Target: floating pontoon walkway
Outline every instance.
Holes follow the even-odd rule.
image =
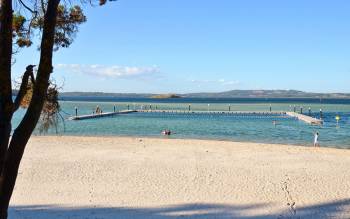
[[[323,123],[323,121],[324,120],[315,118],[305,115],[294,112],[286,112],[286,114],[292,117],[295,117],[309,124],[318,125],[322,125]]]
[[[110,112],[95,114],[83,115],[79,116],[75,116],[69,117],[69,120],[80,120],[91,119],[104,117],[108,117],[120,114],[126,114],[130,113],[137,112],[136,110],[122,110],[124,111]]]
[[[122,110],[124,111],[111,112],[96,114],[85,115],[77,116],[70,117],[69,120],[79,120],[99,118],[112,116],[120,114],[124,114],[135,113],[139,112],[144,113],[177,114],[216,114],[227,115],[248,116],[271,116],[290,117],[295,118],[304,122],[311,124],[319,125],[323,124],[323,120],[315,118],[305,115],[294,112],[272,111],[267,111],[269,112],[263,111],[199,111],[179,110]]]
[[[292,117],[302,121],[306,123],[315,125],[319,125],[323,124],[323,120],[315,118],[302,114],[294,112],[274,111],[267,111],[269,112],[263,111],[198,111],[178,110],[137,110],[137,112],[152,113],[163,113],[184,114],[189,114],[193,113],[200,114],[219,114],[240,115],[245,115],[254,116],[258,115],[267,116],[273,116]]]
[[[181,114],[222,114],[241,115],[282,115],[286,115],[286,112],[280,111],[273,111],[269,112],[265,111],[203,111],[175,110],[137,110],[137,112],[148,113],[162,113]]]

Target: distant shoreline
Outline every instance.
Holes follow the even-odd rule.
[[[350,98],[313,98],[309,97],[305,98],[296,98],[292,97],[282,98],[255,98],[251,97],[245,98],[241,97],[227,98],[206,98],[202,97],[194,98],[187,97],[175,98],[161,98],[139,97],[120,97],[104,96],[106,97],[98,96],[62,96],[58,99],[61,101],[79,101],[86,102],[84,101],[95,102],[140,102],[159,103],[157,102],[164,103],[291,103],[289,104],[298,103],[309,103],[332,104],[350,104]]]
[[[116,93],[94,92],[62,92],[61,95],[63,97],[93,97],[116,98],[151,98],[155,97],[166,98],[176,97],[187,98],[304,98],[327,99],[350,99],[350,93],[321,93],[307,92],[295,90],[229,90],[231,91],[217,92],[209,92],[187,93],[172,93],[174,92],[166,93]]]

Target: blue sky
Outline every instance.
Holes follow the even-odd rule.
[[[218,0],[214,1],[184,0],[120,0],[101,7],[84,6],[88,20],[81,28],[73,45],[67,49],[62,49],[54,54],[55,71],[52,77],[60,84],[64,84],[63,91],[142,92],[166,93],[173,92],[180,93],[206,91],[223,91],[235,89],[294,89],[318,92],[350,92],[350,1],[328,0],[263,0]],[[38,51],[34,48],[22,50],[17,56],[13,71],[14,78],[19,77],[26,65],[38,63]]]

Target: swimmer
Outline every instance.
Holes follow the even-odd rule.
[[[171,131],[166,129],[162,131],[161,134],[164,135],[171,135]]]

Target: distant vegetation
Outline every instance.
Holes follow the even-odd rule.
[[[158,94],[136,93],[114,93],[92,92],[65,92],[61,93],[61,99],[64,99],[64,97],[93,97],[124,98],[182,98],[180,97],[189,98],[314,98],[331,99],[329,98],[340,99],[350,99],[350,93],[313,93],[294,90],[230,90],[232,91],[218,92],[214,93],[214,92],[191,93],[181,94]]]
[[[173,98],[181,98],[181,96],[174,94],[160,94],[158,95],[154,95],[150,97],[153,98],[162,99]]]

